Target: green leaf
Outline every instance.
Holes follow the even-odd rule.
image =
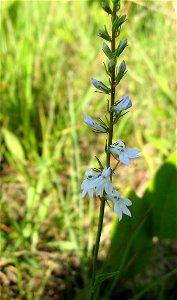
[[[142,201],[148,204],[153,206],[152,217],[153,235],[157,236],[164,239],[167,238],[171,239],[177,237],[176,224],[176,211],[177,207],[176,194],[176,180],[177,176],[176,159],[176,152],[171,155],[171,156],[159,169],[152,180],[150,181],[149,186],[143,197]]]
[[[14,159],[14,160],[18,160],[19,162],[24,163],[25,159],[25,156],[23,148],[18,138],[12,132],[7,129],[3,128],[2,133],[3,131],[4,140],[7,148]]]
[[[95,156],[98,162],[100,169],[103,169],[103,166],[101,162],[98,157]]]
[[[97,275],[95,281],[93,289],[95,289],[97,285],[101,284],[103,282],[108,279],[116,277],[118,277],[120,273],[119,271],[114,271],[116,272],[103,273],[99,275]]]

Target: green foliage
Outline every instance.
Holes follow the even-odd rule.
[[[111,266],[111,270],[115,271],[118,269],[120,272],[120,277],[133,278],[147,266],[153,253],[153,240],[154,238],[161,241],[168,239],[177,239],[176,220],[176,186],[175,182],[177,177],[176,158],[176,152],[159,168],[141,199],[132,192],[128,193],[127,197],[133,201],[132,212],[132,219],[127,219],[120,222],[116,222],[114,225],[113,236],[108,257],[107,268]],[[115,282],[111,285],[114,286]]]
[[[94,290],[97,286],[98,285],[102,283],[106,280],[111,278],[111,279],[119,276],[119,271],[116,272],[104,273],[101,274],[96,276],[96,277],[95,283],[93,288]]]

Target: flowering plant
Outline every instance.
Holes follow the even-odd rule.
[[[102,2],[102,8],[111,16],[112,30],[110,35],[107,29],[99,29],[99,36],[111,44],[110,48],[104,41],[102,46],[102,50],[109,60],[107,66],[105,64],[105,70],[109,78],[109,86],[105,85],[104,83],[94,78],[90,78],[94,87],[100,92],[110,96],[110,102],[109,100],[107,111],[109,115],[105,122],[100,119],[100,125],[89,116],[85,115],[84,119],[85,123],[98,133],[103,133],[108,134],[105,144],[106,162],[105,167],[97,157],[99,164],[99,169],[93,168],[87,170],[85,174],[86,178],[82,183],[81,187],[82,191],[82,197],[84,197],[88,194],[90,198],[99,197],[101,201],[98,228],[93,261],[92,286],[92,292],[91,299],[93,298],[96,281],[96,266],[103,221],[105,204],[108,201],[112,202],[114,206],[114,210],[118,217],[120,222],[123,214],[131,217],[131,213],[127,206],[131,206],[132,202],[128,199],[121,197],[119,192],[112,186],[112,176],[120,161],[121,162],[129,167],[130,159],[138,158],[140,150],[138,150],[131,148],[126,148],[124,143],[119,139],[113,144],[113,129],[119,118],[125,114],[128,109],[132,107],[132,103],[129,96],[123,96],[119,101],[115,101],[116,93],[116,88],[120,83],[126,72],[126,62],[123,60],[118,67],[118,60],[121,54],[127,46],[127,39],[122,39],[116,48],[116,39],[120,33],[121,27],[126,20],[126,15],[118,16],[117,14],[120,8],[120,0],[112,0],[112,9],[106,1]],[[116,160],[115,166],[111,167],[111,154]]]

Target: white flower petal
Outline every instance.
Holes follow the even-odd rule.
[[[120,152],[117,148],[116,146],[111,145],[110,147],[110,151],[112,154],[119,155],[119,151]]]
[[[89,189],[88,192],[89,197],[92,198],[93,198],[94,190],[93,189]]]
[[[111,195],[113,188],[110,182],[107,182],[105,185],[105,192],[109,195]]]
[[[118,202],[116,202],[114,206],[114,210],[117,214],[119,218],[119,221],[121,221],[122,217],[122,209]]]
[[[102,172],[102,176],[105,177],[109,177],[111,173],[111,168],[109,167],[110,168],[105,167]]]
[[[122,198],[122,199],[124,202],[126,206],[131,206],[132,205],[132,201],[131,201],[127,198]]]
[[[124,148],[125,148],[125,145],[121,140],[117,139],[117,143]]]
[[[96,187],[96,196],[100,196],[103,192],[104,188],[104,182],[100,182]]]
[[[130,161],[128,157],[125,155],[123,154],[125,153],[121,153],[120,155],[119,153],[119,160],[123,163],[128,166],[130,165]]]
[[[82,198],[84,198],[87,193],[87,190],[84,189],[82,193]]]
[[[86,178],[87,177],[90,176],[93,170],[93,168],[89,168],[85,173]]]
[[[131,213],[129,209],[125,206],[124,206],[122,210],[124,214],[125,214],[131,217]]]
[[[127,148],[126,150],[125,148],[125,154],[130,158],[138,158],[139,157],[138,154],[139,153],[142,151],[135,149],[131,148]]]
[[[94,188],[98,185],[100,181],[100,177],[97,178],[90,181],[90,188]]]
[[[81,187],[81,189],[85,189],[88,185],[88,180],[86,179],[82,182]]]

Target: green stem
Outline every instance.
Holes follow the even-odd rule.
[[[106,200],[102,199],[100,207],[99,221],[98,226],[97,234],[96,238],[96,242],[94,252],[93,266],[92,277],[92,283],[91,281],[92,286],[92,290],[91,299],[93,299],[94,293],[94,287],[96,274],[97,262],[98,253],[100,240],[101,236],[103,221],[104,215],[105,201]]]
[[[94,288],[96,276],[97,262],[99,247],[102,230],[104,216],[105,200],[103,196],[101,200],[99,219],[98,227],[97,231],[96,242],[94,252],[93,264],[92,277],[91,285],[92,285],[91,297],[90,299],[92,300],[94,296],[94,292],[95,288]],[[111,76],[111,107],[114,103],[115,99],[115,69],[114,69]],[[113,112],[111,112],[110,115],[110,124],[108,140],[108,146],[107,144],[108,150],[112,143],[113,133]],[[112,53],[116,52],[115,51],[115,41],[116,37],[114,32],[112,30],[111,49]],[[110,152],[107,151],[106,156],[106,163],[107,167],[110,167]],[[112,25],[116,17],[116,6],[115,4],[113,8],[112,19]],[[112,176],[110,176],[111,181],[112,180]]]

